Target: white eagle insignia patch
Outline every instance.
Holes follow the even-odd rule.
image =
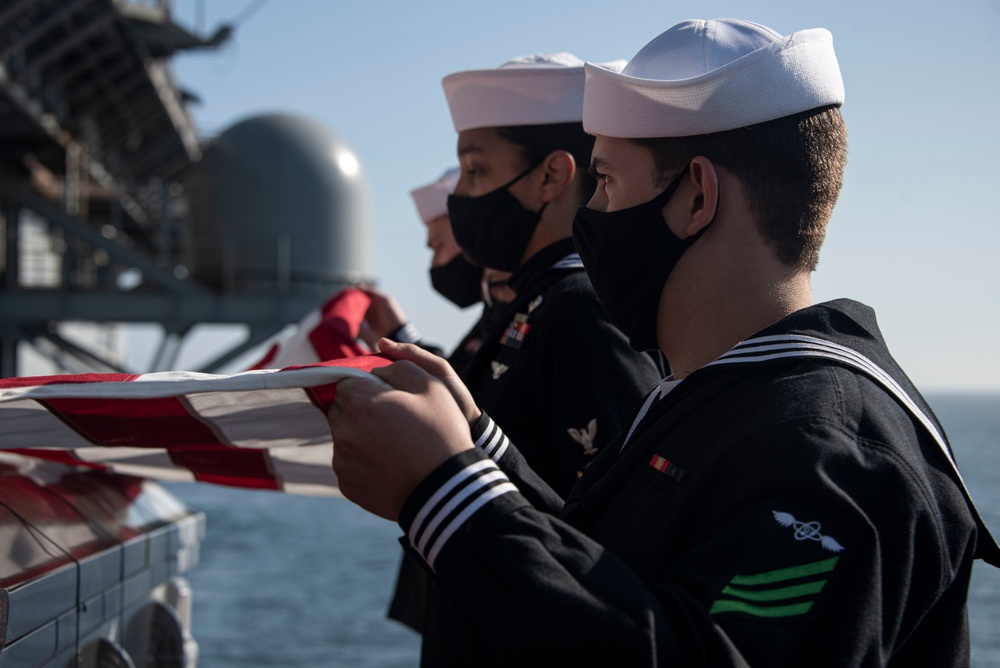
[[[596,454],[598,450],[594,447],[593,442],[597,432],[597,423],[596,418],[590,420],[585,429],[568,428],[567,431],[571,438],[582,445],[584,454],[589,456]]]
[[[492,376],[493,380],[498,380],[502,374],[506,372],[510,367],[497,361],[491,361],[492,371]]]

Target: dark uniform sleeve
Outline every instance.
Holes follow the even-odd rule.
[[[410,343],[418,346],[440,357],[444,357],[444,352],[442,348],[434,344],[425,341],[417,328],[411,323],[407,322],[395,330],[386,335],[387,338],[398,343]]]
[[[562,521],[535,508],[482,451],[472,450],[450,459],[422,483],[404,507],[400,520],[410,547],[426,563],[444,588],[471,657],[488,657],[484,665],[537,666],[565,665],[690,666],[800,665],[824,666],[886,665],[895,651],[913,656],[918,645],[930,654],[928,665],[961,665],[968,662],[967,628],[962,626],[961,604],[968,579],[974,542],[947,546],[929,486],[875,443],[858,444],[855,436],[824,425],[787,425],[741,438],[735,459],[721,468],[721,475],[692,484],[687,534],[671,536],[656,528],[656,516],[669,501],[650,486],[636,494],[645,493],[649,550],[662,550],[661,570],[642,578],[613,553]],[[686,546],[679,553],[672,550],[671,539]]]
[[[544,481],[534,472],[521,454],[496,423],[484,411],[479,419],[471,425],[471,434],[474,445],[490,457],[515,485],[523,496],[537,509],[553,514],[558,513],[564,504],[563,499]]]
[[[403,544],[428,566],[444,589],[455,620],[466,620],[458,632],[467,655],[476,658],[476,665],[519,666],[587,665],[654,666],[663,648],[676,645],[666,657],[682,666],[746,665],[725,637],[704,613],[698,614],[698,602],[681,590],[650,588],[610,552],[556,518],[533,507],[481,451],[471,450],[450,459],[424,481],[404,508],[400,523],[407,535]],[[705,651],[696,661],[686,650],[694,638]],[[447,499],[462,498],[461,511]],[[677,623],[668,623],[668,611]]]

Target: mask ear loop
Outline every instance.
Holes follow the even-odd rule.
[[[519,181],[523,178],[528,174],[544,163],[545,157],[530,166],[525,170],[518,175],[512,180],[500,188],[506,189],[510,187]]]
[[[492,308],[493,304],[493,300],[490,291],[490,285],[488,280],[484,276],[481,280],[480,287],[481,291],[482,299],[488,308]]]
[[[509,282],[509,279],[497,280],[489,280],[484,277],[482,281],[482,288],[484,297],[483,301],[490,307],[493,307],[492,289],[502,287],[508,286]]]
[[[545,162],[545,158],[542,158],[522,172],[511,181],[505,185],[496,190],[508,190],[509,188]],[[547,206],[548,202],[545,202],[539,211],[535,212],[540,218]]]
[[[702,229],[707,229],[708,226],[712,224],[717,216],[720,205],[721,199],[721,182],[717,180],[717,192],[716,205],[711,219],[707,225]]]

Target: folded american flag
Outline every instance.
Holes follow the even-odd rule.
[[[335,355],[342,358],[280,369],[256,369],[230,375],[172,372],[141,374],[90,374],[0,379],[0,449],[16,456],[31,456],[61,463],[112,470],[117,473],[162,480],[202,482],[313,495],[338,495],[337,481],[331,467],[332,445],[326,414],[341,379],[368,374],[372,369],[390,363],[383,356],[367,354],[355,341],[369,298],[355,289],[337,295],[317,311],[323,315],[298,330],[305,335],[279,346],[273,358],[307,359],[309,355]]]

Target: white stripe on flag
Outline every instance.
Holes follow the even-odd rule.
[[[72,449],[93,445],[51,414],[46,408],[32,400],[8,402],[0,413],[0,448],[27,448],[42,447],[50,449]]]
[[[0,390],[0,402],[9,402],[32,398],[139,399],[160,398],[211,392],[233,392],[310,387],[335,383],[343,379],[352,377],[372,379],[378,382],[385,382],[364,370],[347,367],[327,366],[313,366],[286,370],[261,370],[247,371],[231,375],[218,375],[189,372],[164,372],[145,374],[132,381],[69,383],[7,388]]]
[[[286,492],[304,495],[338,497],[342,496],[338,486],[337,478],[331,467],[333,449],[331,445],[327,445],[281,448],[272,449],[268,452],[271,462],[273,472],[282,490]]]
[[[300,388],[250,392],[217,392],[188,395],[187,400],[190,406],[204,422],[211,423],[214,432],[225,442],[238,447],[256,448],[271,447],[275,448],[314,445],[329,443],[330,433],[328,422],[325,416]]]
[[[316,309],[307,314],[300,322],[292,335],[278,343],[278,352],[268,364],[269,368],[282,368],[288,366],[294,366],[318,363],[320,360],[313,347],[309,337],[313,330],[322,323],[322,316],[320,310]]]
[[[167,450],[159,448],[101,447],[78,448],[74,454],[82,461],[108,466],[116,473],[173,482],[192,482],[196,479],[188,468],[177,466],[172,460]]]

